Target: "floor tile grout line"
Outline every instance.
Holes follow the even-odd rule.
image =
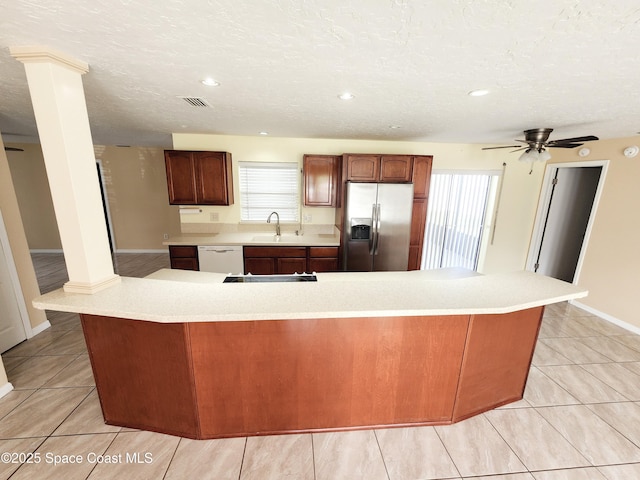
[[[181,444],[184,439],[183,437],[180,437],[178,442],[171,456],[171,458],[168,463],[165,471],[162,477],[163,480],[165,479],[170,469],[172,463]]]
[[[387,480],[391,480],[390,474],[387,465],[381,446],[379,440],[376,429],[371,429],[373,430],[373,434],[381,457],[385,471],[387,478]]]
[[[446,452],[449,459],[456,470],[459,478],[463,478],[460,470],[458,466],[455,462],[447,446],[438,432],[438,429],[434,427],[429,427],[432,428],[445,451]]]

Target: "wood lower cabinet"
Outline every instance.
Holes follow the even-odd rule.
[[[244,246],[244,266],[245,274],[285,274],[302,273],[306,271],[307,263],[307,247],[286,247]]]
[[[537,308],[496,315],[462,315],[319,318],[178,323],[162,323],[81,314],[81,321],[105,423],[199,439],[370,428],[383,426],[436,425],[449,424],[522,398],[544,309]]]
[[[169,198],[169,203],[175,205],[229,205],[234,204],[231,154],[226,152],[192,151],[184,151],[166,150],[165,155],[165,160]]]
[[[338,190],[340,182],[340,176],[341,157],[328,155],[304,155],[303,162],[304,194],[304,206],[311,206],[336,207],[338,199]]]
[[[172,269],[193,270],[198,271],[199,269],[198,251],[196,246],[191,246],[169,245],[170,263]]]
[[[339,264],[338,261],[338,255],[339,247],[309,247],[308,264],[308,272],[329,272],[338,271]]]
[[[338,247],[270,247],[258,246],[254,247],[246,246],[244,250],[244,261],[245,273],[260,274],[284,274],[338,271]]]

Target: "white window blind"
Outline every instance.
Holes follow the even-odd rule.
[[[299,167],[297,163],[287,162],[239,162],[239,175],[241,206],[241,221],[265,221],[271,212],[277,211],[282,222],[299,222]]]
[[[434,269],[448,267],[460,267],[476,270],[478,262],[480,245],[486,214],[486,210],[492,179],[497,178],[494,174],[452,174],[444,173],[435,173],[431,177],[422,264],[421,269]]]

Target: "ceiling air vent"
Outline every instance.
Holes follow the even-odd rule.
[[[211,105],[204,99],[199,97],[195,97],[181,96],[182,97],[177,97],[182,99],[190,105],[194,107],[211,107]]]

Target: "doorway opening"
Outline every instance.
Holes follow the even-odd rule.
[[[500,172],[492,171],[460,171],[446,172],[442,171],[432,173],[430,186],[421,269],[424,270],[451,267],[460,267],[472,270],[477,270],[490,202],[495,195]]]
[[[4,352],[31,336],[32,332],[24,298],[20,286],[19,280],[1,210],[0,212],[0,328],[0,354]]]
[[[545,174],[526,269],[571,283],[577,283],[582,263],[604,182],[608,161],[548,164]]]

